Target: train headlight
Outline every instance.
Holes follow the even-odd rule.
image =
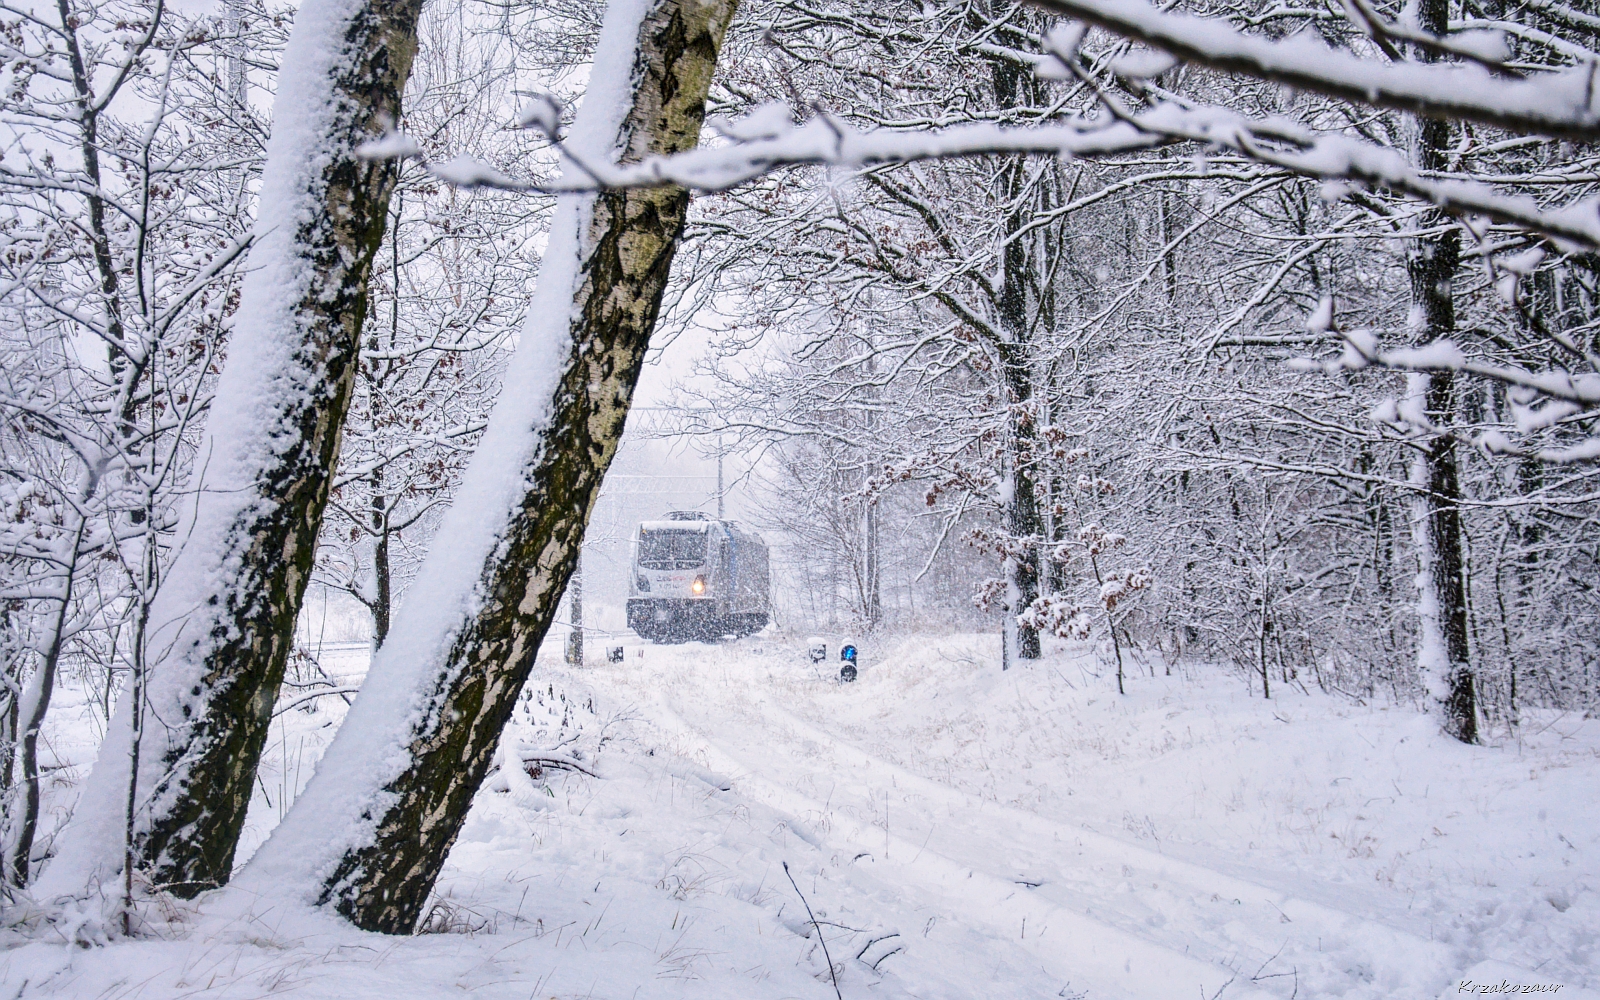
[[[703,577],[696,577],[691,586],[691,590],[696,596],[703,595],[706,589],[705,581]]]

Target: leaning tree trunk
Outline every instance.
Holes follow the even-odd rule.
[[[381,241],[396,171],[391,162],[362,160],[355,150],[399,116],[402,90],[412,65],[421,0],[322,0],[301,5],[283,62],[248,277],[195,475],[198,499],[178,557],[151,612],[151,671],[143,758],[138,764],[134,856],[151,884],[187,896],[228,880],[311,565],[350,397],[373,257]],[[77,811],[72,831],[40,890],[48,896],[108,881],[121,866],[132,719],[125,698]]]
[[[691,198],[680,187],[565,197],[556,215],[526,330],[493,418],[438,537],[363,691],[305,793],[240,879],[252,887],[290,887],[309,902],[331,906],[364,929],[404,934],[413,928],[490,762],[573,567],[602,478],[615,453]],[[590,84],[569,148],[590,158],[619,156],[625,162],[695,147],[717,54],[737,0],[648,0],[611,5]]]
[[[49,633],[49,639],[34,673],[24,688],[17,714],[19,761],[21,768],[21,809],[16,818],[13,842],[6,846],[10,854],[7,876],[11,884],[21,887],[28,883],[41,805],[41,777],[38,756],[38,744],[60,665],[69,626],[68,621],[81,562],[85,557],[83,541],[88,525],[81,508],[72,513],[76,521],[62,574],[59,601]]]
[[[1419,580],[1421,593],[1422,645],[1419,665],[1440,705],[1442,729],[1461,742],[1476,743],[1477,730],[1474,678],[1469,655],[1465,547],[1461,516],[1458,459],[1454,438],[1446,432],[1427,442],[1420,457],[1419,484],[1422,488],[1419,549],[1424,560]],[[1415,340],[1424,345],[1453,335],[1455,328],[1453,282],[1460,262],[1460,233],[1440,211],[1432,210],[1423,217],[1428,228],[1446,226],[1437,235],[1418,237],[1411,248],[1408,261]],[[1429,119],[1417,122],[1417,167],[1427,171],[1447,170],[1450,129],[1446,122]],[[1439,372],[1419,377],[1427,411],[1435,422],[1448,424],[1455,407],[1454,373]],[[1442,36],[1448,31],[1448,0],[1422,0],[1418,13],[1421,28]]]

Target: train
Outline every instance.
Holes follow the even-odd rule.
[[[672,511],[661,520],[640,522],[635,538],[626,608],[628,627],[642,638],[661,644],[711,640],[730,635],[746,637],[769,625],[771,614],[769,559],[767,547],[759,535],[741,529],[736,522],[717,519],[698,511]]]

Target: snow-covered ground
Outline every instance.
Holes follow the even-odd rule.
[[[0,955],[0,997],[212,997],[819,998],[835,994],[824,945],[843,997],[1420,998],[1467,996],[1461,985],[1561,985],[1556,997],[1600,997],[1600,722],[1552,715],[1529,718],[1520,738],[1474,749],[1450,743],[1410,707],[1365,706],[1284,684],[1265,702],[1229,671],[1193,664],[1133,677],[1123,698],[1086,648],[1054,650],[1040,662],[1002,674],[993,637],[915,637],[864,644],[860,681],[844,687],[806,660],[802,641],[765,636],[719,646],[628,646],[625,661],[566,668],[546,649],[502,755],[531,762],[493,775],[459,838],[422,936],[392,939],[229,893],[151,915],[152,938],[91,949],[14,938]],[[344,706],[327,696],[310,712],[290,708],[276,726],[242,850],[257,846],[309,775]],[[94,745],[89,713],[63,708],[49,740],[62,761],[53,795],[67,797]],[[328,650],[332,673],[359,673],[363,653],[355,646]]]

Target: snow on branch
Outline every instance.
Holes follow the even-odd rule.
[[[1185,106],[1168,100],[1140,113],[1127,112],[1105,94],[1111,119],[1074,119],[1050,125],[1015,128],[980,122],[940,130],[858,129],[825,112],[796,127],[782,105],[763,106],[741,121],[714,123],[724,141],[680,154],[621,165],[582,160],[563,146],[564,157],[577,168],[550,182],[512,178],[462,156],[427,168],[447,183],[544,193],[649,187],[673,184],[704,191],[725,191],[784,167],[814,165],[856,169],[877,165],[1009,153],[1091,158],[1116,155],[1183,141],[1232,151],[1313,179],[1381,187],[1431,203],[1458,217],[1479,217],[1546,235],[1573,249],[1600,250],[1600,199],[1592,198],[1547,211],[1530,198],[1505,195],[1478,181],[1432,178],[1411,167],[1399,152],[1336,133],[1314,132],[1284,118],[1253,119],[1216,106]],[[404,148],[402,141],[385,139],[385,148]]]
[[[1373,61],[1331,48],[1306,34],[1275,41],[1242,33],[1218,19],[1164,12],[1139,0],[1030,0],[1036,6],[1077,19],[1153,47],[1179,59],[1223,71],[1239,73],[1339,99],[1436,118],[1469,121],[1515,131],[1586,142],[1600,141],[1600,67],[1593,58],[1564,69],[1522,79],[1494,73],[1483,65],[1483,52],[1475,48],[1469,57],[1479,61],[1461,64]],[[1419,31],[1369,23],[1368,32],[1416,43]],[[1462,43],[1431,38],[1427,48],[1461,55]]]
[[[1340,357],[1321,362],[1308,358],[1291,359],[1290,366],[1303,371],[1321,370],[1331,375],[1376,367],[1415,376],[1436,373],[1463,373],[1504,386],[1511,425],[1524,437],[1556,427],[1579,428],[1600,414],[1600,374],[1552,368],[1544,371],[1472,358],[1450,337],[1422,345],[1383,350],[1375,333],[1365,329],[1337,330],[1333,322],[1333,300],[1326,296],[1306,324],[1313,337],[1335,334],[1344,342]],[[1529,447],[1518,444],[1500,430],[1491,428],[1475,434],[1471,443],[1487,454],[1526,456],[1554,464],[1590,463],[1600,458],[1600,436],[1586,434],[1550,447]],[[1431,436],[1453,432],[1432,422],[1420,393],[1412,392],[1403,397],[1385,399],[1370,413],[1371,418],[1403,436]]]
[[[721,138],[687,152],[621,166],[578,154],[560,139],[561,105],[552,98],[536,98],[522,113],[516,126],[540,131],[560,150],[566,167],[558,179],[517,179],[467,157],[423,165],[437,178],[458,186],[550,193],[676,185],[703,191],[725,191],[783,167],[813,165],[858,169],[878,165],[1006,153],[1100,158],[1173,143],[1194,142],[1317,179],[1384,189],[1429,203],[1477,227],[1484,219],[1545,235],[1567,250],[1600,250],[1600,196],[1546,209],[1530,197],[1507,195],[1480,181],[1431,175],[1415,169],[1399,151],[1340,132],[1315,131],[1286,118],[1245,116],[1222,106],[1193,103],[1137,83],[1182,59],[1364,104],[1567,139],[1600,141],[1600,55],[1572,45],[1561,49],[1576,65],[1542,69],[1509,68],[1503,30],[1474,30],[1440,38],[1379,16],[1364,0],[1345,0],[1348,16],[1387,54],[1388,62],[1362,58],[1305,35],[1273,40],[1241,33],[1219,19],[1164,13],[1138,0],[1034,0],[1035,4],[1153,46],[1160,52],[1121,56],[1111,67],[1149,102],[1133,112],[1089,75],[1079,55],[1085,24],[1064,25],[1049,33],[1033,66],[1040,77],[1078,80],[1094,90],[1108,115],[1078,116],[1025,128],[978,122],[941,129],[890,126],[861,129],[821,109],[799,126],[793,111],[779,102],[760,106],[740,121],[708,121]],[[390,133],[360,150],[371,159],[419,155],[419,146],[405,136]],[[1405,61],[1397,44],[1463,60],[1452,64]]]
[[[1470,220],[1475,216],[1543,234],[1571,249],[1600,250],[1600,198],[1590,197],[1547,211],[1530,197],[1501,194],[1485,183],[1470,180],[1433,178],[1410,166],[1400,152],[1337,133],[1315,133],[1285,119],[1253,120],[1221,108],[1185,108],[1166,102],[1135,118],[1141,128],[1162,133],[1170,139],[1191,139],[1234,150],[1254,160],[1287,169],[1300,175],[1332,182],[1345,181],[1389,190],[1435,205],[1452,215]]]
[[[769,108],[781,109],[786,119],[789,109],[774,105],[758,109],[742,121],[721,125],[724,143],[670,156],[651,156],[638,163],[621,165],[588,161],[562,145],[563,158],[574,168],[549,181],[512,178],[466,157],[425,165],[433,175],[452,185],[547,193],[587,192],[676,185],[703,191],[725,191],[783,167],[813,165],[856,168],[882,164],[1003,153],[1029,153],[1068,157],[1109,155],[1145,149],[1170,140],[1117,122],[1084,122],[1033,128],[1009,128],[983,123],[932,131],[885,129],[858,130],[829,115],[821,113],[802,126],[788,124],[755,133],[743,127],[752,121],[770,120]],[[387,158],[411,147],[403,137],[376,142],[363,152],[371,158]]]

